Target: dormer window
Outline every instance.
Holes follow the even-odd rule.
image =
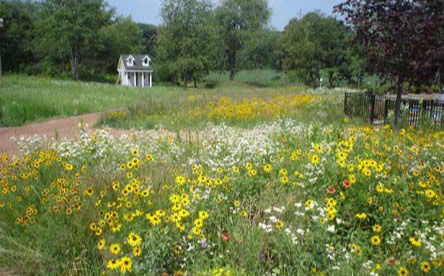
[[[128,66],[134,66],[134,61],[135,61],[134,57],[130,56],[129,56],[126,61]]]
[[[148,56],[146,56],[143,60],[143,66],[149,66],[149,62],[150,60]]]

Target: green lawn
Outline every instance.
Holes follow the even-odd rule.
[[[156,97],[161,95],[165,95],[176,92],[176,88],[156,87],[151,89],[143,88],[133,88],[104,84],[78,82],[40,77],[32,77],[21,75],[6,75],[3,80],[4,86],[0,90],[0,127],[11,126],[18,126],[33,122],[55,117],[72,116],[88,113],[107,110],[119,107],[123,107],[140,102],[151,96]]]
[[[238,72],[235,76],[235,81],[241,83],[249,84],[253,86],[264,87],[283,87],[291,85],[296,85],[300,83],[290,80],[286,74],[282,72],[278,72],[274,70],[266,69],[259,69],[257,70],[245,70]],[[204,79],[208,82],[225,82],[229,80],[229,72],[212,72]]]

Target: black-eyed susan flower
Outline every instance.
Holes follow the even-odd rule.
[[[420,266],[422,271],[425,273],[429,273],[431,270],[431,266],[429,262],[428,261],[425,261],[421,262]]]
[[[120,244],[116,243],[117,244],[111,244],[109,248],[110,253],[114,255],[119,255],[121,252],[121,248]]]
[[[382,229],[382,226],[378,224],[375,224],[372,228],[372,230],[376,233],[380,233]]]
[[[109,260],[107,263],[107,268],[110,270],[117,270],[120,266],[119,260],[116,260],[112,259],[114,260]]]
[[[376,246],[380,245],[381,241],[381,238],[377,235],[371,237],[371,241],[372,245]]]
[[[98,243],[97,246],[99,250],[103,250],[105,248],[106,244],[106,243],[105,239],[101,239]]]
[[[127,241],[130,246],[135,247],[140,245],[142,241],[142,238],[137,234],[133,232],[131,232],[128,236],[128,237]]]
[[[409,274],[409,270],[408,272],[407,268],[403,267],[400,267],[398,270],[398,276],[408,276]]]
[[[120,271],[122,274],[127,273],[131,273],[132,271],[132,262],[131,258],[127,257],[124,257],[119,260],[120,267]]]
[[[137,257],[141,256],[142,252],[142,249],[139,247],[134,247],[133,250],[133,254],[136,258]]]

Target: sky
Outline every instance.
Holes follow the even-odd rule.
[[[271,23],[276,29],[281,30],[286,26],[290,19],[314,10],[320,10],[328,15],[332,14],[333,6],[345,1],[341,0],[268,0],[272,11]],[[108,2],[111,6],[116,8],[118,14],[126,16],[132,16],[133,20],[140,23],[145,23],[157,25],[161,23],[160,10],[162,0],[108,0]],[[221,0],[212,0],[216,3]]]

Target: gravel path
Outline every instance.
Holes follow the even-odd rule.
[[[79,138],[79,123],[87,124],[87,129],[92,129],[104,113],[105,112],[100,112],[94,113],[72,117],[49,120],[49,121],[39,123],[35,123],[19,127],[14,127],[0,128],[0,153],[5,152],[9,154],[18,154],[19,152],[15,141],[9,139],[14,136],[18,138],[22,135],[26,137],[35,135],[44,136],[51,138],[57,137],[61,138],[65,137],[71,139],[75,139]]]

